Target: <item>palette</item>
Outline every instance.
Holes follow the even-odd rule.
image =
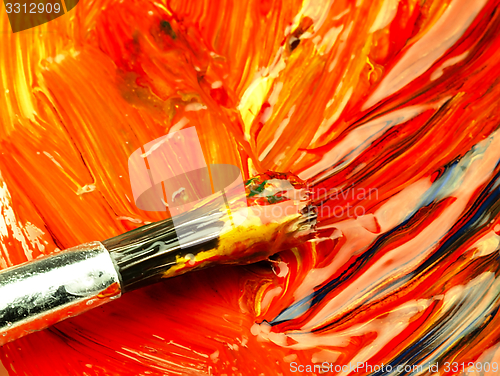
[[[269,171],[292,173],[307,186],[318,212],[317,236],[253,265],[216,267],[181,276],[129,293],[119,300],[1,347],[0,358],[11,375],[314,375],[496,375],[500,373],[499,285],[500,218],[499,214],[500,138],[499,122],[500,27],[499,2],[486,0],[416,1],[412,0],[302,1],[124,1],[96,0],[81,2],[67,14],[34,28],[13,34],[5,11],[0,11],[0,263],[2,269],[85,242],[107,238],[167,217],[168,213],[139,210],[133,201],[127,160],[139,147],[170,132],[195,126],[207,163],[237,165],[246,180]]]

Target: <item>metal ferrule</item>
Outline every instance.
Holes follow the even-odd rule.
[[[0,272],[0,346],[35,331],[44,329],[67,318],[75,316],[120,297],[121,291],[119,276],[108,251],[99,241],[85,244],[11,268]]]

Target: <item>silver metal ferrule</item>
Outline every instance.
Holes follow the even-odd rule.
[[[10,268],[0,272],[0,346],[35,331],[44,329],[67,318],[75,316],[108,302],[121,296],[121,287],[118,273],[108,251],[100,242],[92,242]]]

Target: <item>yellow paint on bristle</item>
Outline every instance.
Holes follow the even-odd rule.
[[[219,237],[218,247],[196,254],[194,259],[184,256],[177,257],[177,264],[168,270],[163,276],[165,278],[180,274],[194,267],[199,268],[205,266],[213,259],[224,256],[233,256],[235,264],[243,258],[250,256],[252,252],[246,253],[253,245],[260,243],[268,243],[272,241],[274,236],[279,232],[281,228],[291,223],[302,215],[298,213],[279,218],[278,220],[264,224],[259,216],[254,214],[252,209],[248,207],[248,217],[239,226],[231,226],[229,215],[224,216],[221,220],[226,223]],[[234,253],[235,244],[246,244],[245,251],[239,254]]]

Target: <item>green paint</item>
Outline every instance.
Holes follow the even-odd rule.
[[[176,34],[173,30],[170,23],[168,21],[164,20],[163,19],[160,23],[161,30],[171,37],[172,39],[176,39]]]

